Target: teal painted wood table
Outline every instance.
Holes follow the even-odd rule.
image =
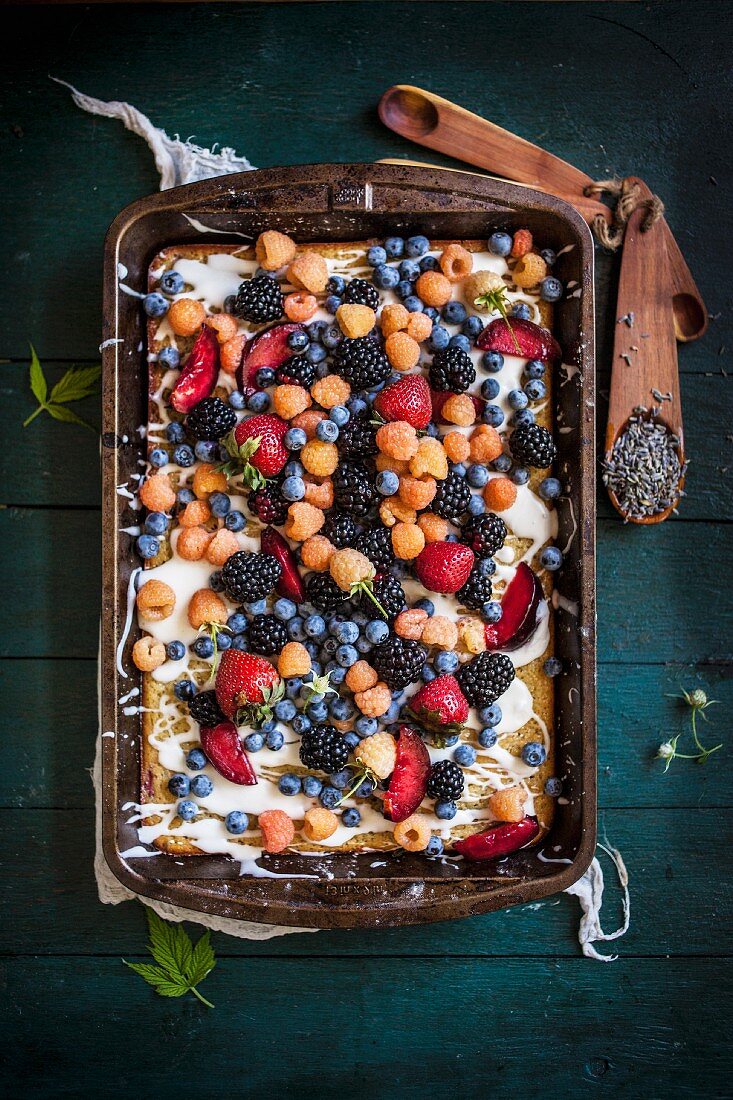
[[[658,1097],[730,1095],[730,883],[731,534],[733,518],[733,399],[730,274],[730,2],[648,4],[396,3],[43,7],[15,9],[1,71],[0,204],[3,214],[0,459],[3,618],[0,639],[4,748],[0,779],[3,878],[0,962],[4,991],[3,1093],[9,1096],[304,1097],[421,1097],[432,1090],[472,1097],[612,1094]],[[401,81],[426,86],[553,150],[595,176],[639,174],[659,195],[713,316],[707,337],[679,351],[690,473],[680,517],[654,529],[625,529],[599,497],[599,831],[624,853],[631,879],[632,921],[617,962],[605,966],[582,958],[577,943],[578,903],[566,896],[470,920],[421,928],[294,935],[259,943],[214,936],[219,964],[204,986],[214,1011],[192,999],[162,1001],[120,962],[144,957],[145,922],[140,905],[100,906],[92,877],[93,803],[89,774],[96,730],[95,666],[99,599],[98,441],[91,432],[42,417],[21,428],[34,406],[28,387],[28,342],[32,339],[52,381],[72,362],[97,361],[101,324],[101,244],[106,227],[121,207],[158,186],[153,162],[144,144],[117,124],[83,115],[49,73],[103,99],[128,99],[172,133],[232,145],[258,165],[416,155],[416,150],[379,126],[374,106],[384,88]],[[676,760],[666,776],[653,754],[688,719],[673,694],[699,685],[717,700],[706,735],[725,745],[704,767]],[[617,259],[598,254],[599,428],[603,433],[613,330]],[[612,928],[620,913],[610,888],[603,921]],[[90,397],[78,411],[98,425],[98,400]]]

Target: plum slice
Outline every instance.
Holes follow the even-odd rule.
[[[204,324],[183,367],[170,398],[170,403],[178,412],[186,414],[192,410],[194,406],[212,394],[217,382],[220,364],[219,345],[215,331]]]
[[[256,387],[255,375],[260,368],[269,368],[275,370],[296,354],[288,343],[288,338],[292,333],[304,331],[304,325],[296,323],[282,323],[274,326],[259,333],[246,343],[242,355],[240,387]]]
[[[251,763],[242,746],[236,725],[230,721],[224,721],[213,727],[201,727],[200,732],[201,745],[212,766],[226,779],[238,785],[257,785],[257,778]]]
[[[281,575],[276,585],[276,589],[279,595],[301,605],[305,600],[305,588],[293,552],[284,537],[272,526],[268,526],[261,532],[261,547],[264,552],[274,557],[281,564]]]
[[[418,732],[406,725],[400,725],[399,730],[396,763],[383,804],[385,816],[394,823],[406,820],[419,806],[425,796],[430,768],[430,758],[426,747]]]
[[[526,816],[522,821],[498,825],[480,833],[473,834],[454,843],[454,849],[469,859],[480,860],[499,858],[509,854],[527,845],[539,833],[539,826],[536,820]]]
[[[487,650],[514,650],[526,642],[532,635],[538,624],[538,609],[544,594],[539,580],[531,568],[524,562],[520,562],[512,580],[507,587],[501,600],[502,616],[496,623],[485,625],[485,641]]]
[[[485,327],[476,340],[476,346],[485,351],[497,351],[503,354],[517,355],[531,359],[553,362],[561,358],[562,352],[559,344],[548,330],[521,318],[511,317],[506,320],[500,317],[493,320]]]

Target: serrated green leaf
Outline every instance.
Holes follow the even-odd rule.
[[[91,367],[70,368],[55,385],[51,392],[50,401],[56,403],[65,403],[82,399],[94,393],[94,387],[100,376],[101,372],[101,366],[89,366]]]
[[[95,429],[88,423],[71,410],[64,406],[52,404],[48,404],[46,407],[50,415],[56,420],[69,423],[74,423],[94,431]]]
[[[34,395],[40,404],[45,403],[47,395],[47,383],[39,360],[37,354],[33,345],[31,343],[30,383],[31,389]]]
[[[132,963],[122,960],[126,965],[138,974],[162,996],[175,997],[181,996],[189,991],[190,985],[183,979],[169,975],[163,968],[151,964],[139,963]]]
[[[192,986],[198,985],[211,971],[216,965],[214,953],[210,943],[210,934],[207,930],[197,942],[193,948],[191,960],[187,973],[188,980]]]
[[[153,909],[146,909],[150,940],[150,950],[153,958],[177,980],[185,980],[190,964],[193,950],[190,938],[181,924],[168,924]]]

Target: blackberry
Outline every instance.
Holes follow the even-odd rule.
[[[461,541],[468,546],[480,557],[492,556],[503,546],[507,533],[506,525],[500,517],[493,513],[486,513],[481,515],[469,518],[463,526],[461,534]]]
[[[295,356],[288,360],[279,367],[276,372],[277,381],[282,384],[289,384],[300,385],[308,390],[316,380],[316,364],[311,362],[304,356]]]
[[[330,725],[317,725],[303,734],[299,751],[301,763],[306,767],[323,771],[330,774],[340,771],[346,764],[349,754],[349,747],[342,734],[334,727]]]
[[[260,488],[249,493],[247,500],[247,506],[252,515],[269,525],[281,526],[286,522],[288,503],[281,497],[279,483],[273,481]]]
[[[351,458],[362,459],[371,457],[377,454],[376,434],[377,428],[364,419],[352,417],[346,425],[340,429],[336,444],[341,458]]]
[[[431,766],[427,782],[427,794],[437,800],[456,801],[464,791],[464,777],[461,768],[453,761],[445,759],[439,761]]]
[[[280,563],[270,554],[238,551],[228,558],[221,571],[221,578],[224,590],[228,597],[235,603],[251,602],[264,598],[270,594],[280,578],[282,570]]]
[[[364,516],[369,510],[374,499],[375,494],[369,473],[365,466],[361,463],[346,460],[340,463],[334,472],[332,478],[335,504],[344,512],[357,516]]]
[[[242,282],[237,292],[233,311],[236,316],[257,323],[264,323],[277,320],[282,316],[284,307],[284,299],[279,285],[275,279],[266,275],[260,275]]]
[[[490,575],[483,574],[479,562],[472,569],[466,582],[456,593],[456,597],[461,606],[474,610],[481,610],[484,604],[491,600],[493,588]]]
[[[215,690],[198,692],[189,702],[189,711],[196,722],[201,726],[212,728],[227,719],[221,710],[217,701]]]
[[[459,526],[461,519],[467,510],[471,497],[470,489],[466,481],[454,472],[450,472],[447,477],[437,483],[437,490],[430,507],[431,512]]]
[[[256,653],[266,656],[270,656],[280,652],[288,642],[288,635],[285,626],[273,615],[266,614],[253,617],[249,625],[248,632],[249,647]]]
[[[544,469],[551,465],[557,453],[557,449],[550,433],[547,429],[536,424],[531,424],[514,429],[510,437],[509,444],[513,459],[520,465]]]
[[[369,282],[360,278],[355,278],[348,283],[342,298],[343,303],[354,304],[361,304],[366,305],[376,311],[380,303],[380,297],[377,288]]]
[[[465,392],[470,384],[475,380],[476,374],[473,363],[469,355],[460,347],[448,347],[436,352],[429,369],[429,380],[432,388],[439,391],[450,391],[457,394]]]
[[[385,641],[374,647],[370,655],[370,661],[377,672],[379,679],[385,682],[391,690],[400,690],[420,679],[423,666],[427,658],[427,651],[417,642],[391,634]]]
[[[489,705],[495,701],[508,689],[515,677],[515,669],[509,657],[500,653],[482,652],[459,668],[456,674],[460,687],[471,706],[481,708]]]
[[[328,614],[336,610],[344,604],[349,598],[348,594],[341,590],[328,573],[312,573],[305,582],[307,601],[313,605],[319,612]]]
[[[395,561],[395,556],[393,550],[390,529],[380,524],[364,531],[356,540],[355,547],[370,560],[378,572],[384,572],[389,570]]]
[[[377,341],[369,337],[352,339],[342,339],[334,354],[334,371],[348,382],[354,391],[368,390],[389,378],[392,373],[392,369],[384,352]]]
[[[236,415],[234,409],[228,404],[216,397],[208,397],[197,403],[187,417],[186,426],[189,431],[196,439],[206,441],[217,441],[233,429],[236,423]]]
[[[388,621],[392,621],[407,605],[405,594],[403,589],[396,577],[389,573],[384,573],[374,580],[372,588],[373,595],[386,612]],[[360,600],[360,609],[374,619],[383,618],[379,609],[367,595],[363,593]]]
[[[336,549],[353,548],[356,544],[358,536],[358,529],[352,517],[346,514],[333,510],[327,517],[323,527],[319,533],[326,537]]]

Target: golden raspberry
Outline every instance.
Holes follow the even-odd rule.
[[[207,560],[213,565],[220,567],[235,553],[239,551],[239,543],[235,534],[224,527],[215,532],[213,537],[207,548],[205,555]]]
[[[315,296],[304,292],[294,292],[286,296],[284,300],[284,312],[290,321],[302,323],[312,319],[318,308],[318,302]]]
[[[176,501],[176,495],[170,483],[168,474],[158,472],[149,476],[142,484],[139,494],[142,503],[148,510],[167,512],[171,511]]]
[[[418,478],[424,475],[429,475],[441,481],[448,476],[448,463],[444,447],[440,440],[427,436],[420,440],[417,452],[410,462],[410,470],[413,476]]]
[[[405,474],[409,473],[409,462],[395,459],[381,453],[378,453],[375,457],[375,463],[377,471],[381,472],[385,470],[389,470],[399,474]]]
[[[355,704],[365,717],[379,718],[389,710],[392,700],[390,688],[384,683],[380,682],[372,688],[355,694],[354,699]]]
[[[213,537],[213,533],[202,526],[182,528],[175,544],[176,554],[182,559],[190,561],[197,561],[203,558]]]
[[[268,853],[277,853],[286,849],[293,841],[295,834],[294,824],[290,817],[281,809],[263,811],[259,816],[258,821],[259,828],[262,835],[263,847]]]
[[[392,545],[396,558],[403,560],[413,560],[419,555],[425,545],[425,536],[417,524],[398,523],[392,528],[391,535]]]
[[[433,322],[425,313],[419,312],[409,313],[409,318],[407,322],[407,334],[419,343],[427,339],[431,334],[433,327]]]
[[[190,626],[197,630],[203,625],[209,623],[225,623],[228,616],[228,610],[222,598],[210,589],[206,588],[197,590],[192,596],[188,606],[188,619]]]
[[[417,451],[419,442],[415,428],[405,421],[394,421],[381,426],[376,433],[376,442],[380,451],[392,458],[409,461]]]
[[[212,492],[227,492],[227,480],[225,475],[213,465],[204,463],[197,467],[194,473],[192,485],[193,492],[199,500],[206,500]]]
[[[517,487],[508,477],[496,477],[489,480],[484,489],[483,495],[485,503],[490,510],[496,512],[504,511],[513,505],[517,497]]]
[[[298,642],[287,642],[281,652],[278,659],[278,672],[282,678],[301,677],[308,674],[312,667],[311,657],[304,645]]]
[[[306,568],[321,572],[328,569],[330,560],[336,549],[326,536],[314,535],[303,543],[301,550],[301,561]]]
[[[458,630],[455,623],[446,616],[434,615],[428,619],[422,634],[422,640],[425,645],[434,646],[447,651],[454,651],[458,643]]]
[[[379,513],[383,524],[391,529],[397,522],[414,523],[418,520],[416,510],[406,505],[396,497],[392,497],[382,501],[379,507]]]
[[[470,252],[457,243],[452,243],[446,247],[439,259],[441,271],[451,283],[459,282],[471,273],[473,266],[473,258]]]
[[[141,617],[153,621],[158,621],[166,619],[172,614],[175,607],[176,597],[174,590],[165,582],[156,579],[152,579],[143,584],[137,594],[136,604]]]
[[[307,810],[304,816],[304,822],[302,831],[307,840],[318,841],[326,839],[334,833],[339,825],[339,818],[330,810],[319,806]]]
[[[526,229],[521,229],[514,232],[511,254],[514,258],[522,257],[532,250],[533,238],[531,232]]]
[[[211,511],[207,502],[201,499],[192,501],[185,506],[178,516],[178,523],[180,527],[185,528],[193,527],[206,524],[211,519]]]
[[[385,338],[392,334],[407,328],[411,314],[402,304],[388,304],[383,307],[380,316],[380,325]]]
[[[305,411],[311,404],[311,399],[307,390],[298,385],[287,384],[276,386],[273,392],[273,409],[282,419],[287,421]]]
[[[468,394],[451,394],[445,402],[442,408],[442,416],[444,420],[459,426],[470,426],[475,422],[476,414],[474,403]]]
[[[329,562],[329,569],[331,577],[341,590],[349,592],[355,584],[373,579],[375,572],[374,566],[365,555],[354,549],[346,547],[335,551]]]
[[[527,796],[525,791],[521,786],[517,785],[496,791],[491,796],[488,802],[488,807],[495,820],[506,822],[518,822],[524,819],[525,813],[524,808]]]
[[[315,401],[325,409],[330,409],[338,405],[345,405],[351,395],[351,389],[349,383],[336,374],[330,374],[315,382],[311,389],[311,395]]]
[[[206,318],[205,325],[215,331],[217,335],[217,339],[220,345],[227,343],[229,340],[236,336],[238,327],[236,318],[229,314],[223,312]]]
[[[288,517],[283,527],[283,531],[286,537],[301,542],[318,532],[325,521],[325,517],[323,511],[304,501],[300,501],[289,505],[288,510]]]
[[[451,462],[458,463],[464,463],[468,460],[470,453],[470,447],[468,439],[461,432],[455,431],[449,431],[442,439],[443,447],[448,458]]]
[[[365,336],[373,329],[376,322],[376,314],[368,305],[353,303],[347,303],[339,306],[336,312],[336,320],[344,335],[348,338],[360,338]]]
[[[431,836],[431,830],[424,815],[414,814],[395,825],[393,833],[395,841],[404,849],[411,852],[425,851]]]
[[[398,493],[400,501],[409,507],[418,511],[428,507],[436,495],[437,487],[435,479],[427,475],[416,477],[408,475],[401,475]]]
[[[375,686],[378,681],[378,675],[369,663],[363,659],[358,661],[350,667],[346,674],[345,681],[350,690],[355,693],[366,691]]]
[[[221,346],[220,351],[220,363],[223,370],[228,374],[235,375],[241,364],[243,352],[247,337],[242,333],[234,336]]]
[[[276,271],[290,264],[296,255],[296,246],[294,241],[285,234],[275,230],[267,230],[260,234],[255,245],[255,254],[260,267],[268,271]]]
[[[291,283],[298,289],[308,290],[311,294],[319,294],[325,291],[329,275],[327,263],[324,257],[313,251],[304,251],[296,256],[289,266],[287,272],[287,276]]]
[[[326,477],[317,481],[310,477],[305,477],[304,481],[306,488],[305,497],[305,501],[323,510],[327,510],[333,506],[334,500],[333,484],[330,477]]]
[[[326,419],[326,415],[321,410],[309,409],[292,419],[291,423],[293,427],[301,428],[306,434],[308,440],[314,439],[316,435],[317,426],[322,420]]]
[[[439,308],[446,304],[452,296],[452,290],[451,283],[442,272],[435,270],[429,270],[420,275],[415,285],[416,293],[426,305]]]
[[[300,456],[302,464],[307,471],[315,476],[326,477],[334,473],[339,463],[339,456],[336,444],[316,439],[308,441],[303,448]]]
[[[470,309],[474,309],[480,312],[488,312],[488,307],[484,305],[478,305],[476,299],[486,294],[506,288],[506,284],[500,275],[488,270],[481,270],[470,275],[463,281],[461,289],[465,300]]]
[[[484,626],[482,621],[471,616],[464,616],[458,619],[457,628],[460,641],[468,652],[475,654],[485,651],[485,639]]]
[[[428,614],[424,609],[412,608],[400,612],[395,619],[394,624],[394,633],[401,637],[412,640],[419,641],[422,636],[424,628],[428,620]]]
[[[150,636],[143,636],[135,642],[132,652],[132,661],[138,669],[145,672],[153,671],[165,662],[167,658],[166,647],[162,642],[156,640]]]
[[[179,336],[192,336],[200,329],[206,316],[203,304],[199,301],[189,298],[181,298],[172,303],[167,314],[167,318],[174,333]]]
[[[547,265],[541,256],[536,253],[529,252],[519,259],[512,270],[512,277],[515,284],[521,288],[536,287],[547,274]]]
[[[386,732],[379,732],[361,741],[354,751],[355,759],[379,779],[385,779],[393,772],[396,762],[396,740],[392,735]]]
[[[423,532],[427,543],[445,541],[449,532],[448,522],[444,519],[432,513],[428,512],[419,516],[417,520],[418,524]]]
[[[385,350],[391,366],[399,372],[407,372],[417,365],[420,357],[420,348],[418,342],[406,332],[399,331],[388,336],[385,343]]]
[[[470,455],[473,463],[486,464],[493,461],[502,453],[503,447],[500,435],[495,428],[489,425],[480,425],[472,434],[470,438]]]

